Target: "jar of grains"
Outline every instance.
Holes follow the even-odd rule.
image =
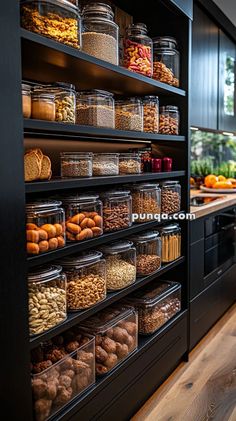
[[[28,274],[29,323],[29,329],[30,335],[34,335],[42,333],[51,329],[65,320],[67,317],[66,288],[66,277],[60,266],[54,266],[39,267]]]
[[[81,241],[93,238],[99,236],[103,234],[103,224],[102,207],[102,203],[99,199],[98,195],[93,194],[83,195],[68,196],[63,198],[63,204],[65,209],[66,217],[66,232],[67,240],[72,242],[77,241]]]
[[[61,177],[65,178],[66,177],[90,177],[92,176],[93,154],[94,153],[84,152],[81,153],[77,152],[63,152],[60,154],[61,164]]]
[[[127,228],[132,225],[132,214],[131,216],[132,208],[132,200],[130,195],[130,191],[124,191],[116,190],[107,192],[102,195],[103,205],[104,228],[104,232],[111,232]]]
[[[117,153],[97,153],[99,154],[94,154],[93,165],[93,176],[117,175],[119,174],[119,154]]]
[[[115,128],[120,130],[133,131],[143,131],[143,107],[142,103],[140,99],[136,97],[128,98],[121,100],[117,100],[115,103]]]
[[[65,0],[21,0],[21,24],[23,28],[32,32],[51,38],[56,41],[60,42],[72,47],[80,48],[81,21],[78,7],[69,1]]]
[[[133,221],[141,223],[143,222],[147,222],[151,220],[155,219],[155,215],[160,215],[161,209],[161,191],[158,184],[142,184],[140,185],[134,185],[132,188],[132,205]]]
[[[161,192],[161,205],[162,213],[170,214],[172,213],[179,212],[181,209],[181,186],[178,181],[176,181],[170,180],[172,181],[167,181],[163,182]]]
[[[26,118],[30,118],[31,114],[31,86],[27,84],[23,83],[22,84],[22,103],[23,117]]]
[[[161,265],[161,239],[158,231],[146,231],[138,235],[131,237],[131,241],[132,240],[136,248],[137,258],[136,262],[137,274],[139,276],[145,276],[150,274],[160,269]]]
[[[98,127],[115,128],[115,120],[114,103],[113,94],[106,91],[96,90],[91,91],[82,91],[77,93],[76,112],[76,123],[80,125],[88,125]]]
[[[170,37],[166,36],[167,37],[156,37],[153,41],[153,78],[161,82],[166,83],[173,86],[179,87],[180,60],[180,56],[177,47],[177,42],[175,38]]]
[[[169,105],[170,106],[164,106],[160,107],[159,129],[159,132],[162,134],[178,135],[179,133],[179,114],[178,107]]]
[[[119,173],[122,174],[137,174],[141,173],[141,158],[139,154],[129,153],[121,153],[119,157]]]
[[[59,122],[70,123],[75,124],[76,101],[75,86],[71,84],[61,82],[57,82],[51,85],[46,88],[49,92],[55,94],[55,110],[56,114],[54,119]]]
[[[143,99],[143,128],[144,132],[153,133],[158,133],[159,131],[159,100],[157,96],[145,96]]]
[[[136,250],[131,241],[126,240],[122,240],[107,245],[102,247],[102,251],[106,260],[106,270],[107,290],[118,290],[126,287],[130,285],[135,282],[136,278]]]
[[[161,229],[162,249],[162,262],[165,263],[171,262],[175,260],[181,256],[181,230],[179,225],[178,224],[175,224],[171,225],[165,226]]]
[[[114,21],[114,14],[112,8],[107,4],[97,2],[99,3],[90,3],[85,6],[82,13],[82,50],[86,53],[116,65],[119,64],[118,54],[119,36],[119,27]]]
[[[95,251],[90,251],[79,256],[75,256],[63,258],[59,262],[67,276],[67,307],[69,311],[75,311],[88,308],[96,304],[106,298],[106,270],[105,261],[103,258],[102,253]]]
[[[53,93],[49,93],[45,87],[35,87],[32,94],[31,99],[32,97],[32,112],[31,117],[34,119],[44,120],[51,121],[55,121],[56,115],[55,99],[55,95]]]
[[[124,67],[134,72],[142,74],[146,76],[152,77],[153,73],[153,46],[152,39],[148,37],[147,32],[147,26],[142,23],[137,23],[135,24],[130,24],[126,31],[126,36],[124,40]]]

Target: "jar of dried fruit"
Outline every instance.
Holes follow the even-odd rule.
[[[162,134],[179,135],[179,110],[177,106],[167,105],[168,106],[164,106],[160,107],[159,129],[159,132]]]
[[[126,36],[124,40],[124,67],[134,72],[142,74],[146,76],[152,77],[153,73],[153,46],[152,39],[148,37],[147,32],[147,26],[142,23],[137,23],[135,24],[130,24],[126,31]]]
[[[137,275],[141,276],[145,276],[156,271],[160,269],[161,265],[161,239],[158,231],[146,231],[138,235],[131,237],[131,239],[136,247],[137,259],[136,261]]]
[[[141,223],[143,222],[147,222],[151,220],[155,219],[155,215],[159,216],[161,209],[161,191],[158,184],[142,184],[140,185],[136,185],[132,187],[132,203],[133,221]]]
[[[145,96],[143,99],[143,128],[144,132],[154,133],[158,133],[159,131],[159,101],[158,96]]]
[[[181,186],[178,181],[169,180],[171,181],[166,181],[162,183],[161,196],[161,205],[162,213],[170,214],[172,213],[179,212],[181,209]]]
[[[111,232],[127,228],[132,225],[132,201],[130,191],[117,190],[107,192],[102,195],[103,205],[104,228],[104,232]]]
[[[175,38],[166,36],[167,37],[156,37],[153,41],[153,78],[167,84],[178,87],[179,85],[180,61],[180,57],[179,52],[177,49],[177,42]]]

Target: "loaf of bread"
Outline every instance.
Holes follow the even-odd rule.
[[[26,182],[40,180],[48,180],[50,179],[52,175],[50,158],[48,156],[44,155],[41,149],[31,149],[33,150],[28,150],[25,154],[24,158],[25,180]]]

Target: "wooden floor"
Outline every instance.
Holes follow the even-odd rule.
[[[191,353],[189,364],[182,363],[172,375],[155,393],[132,419],[132,421],[207,421],[211,420],[218,421],[236,421],[236,304],[226,314],[213,328],[209,333]]]

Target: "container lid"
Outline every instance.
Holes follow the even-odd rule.
[[[120,98],[115,101],[115,105],[124,105],[128,106],[130,105],[131,107],[132,103],[140,104],[142,103],[141,98],[137,97],[118,97]]]
[[[21,84],[22,90],[23,91],[25,91],[30,92],[31,90],[31,86],[29,84],[23,83]]]
[[[91,152],[61,152],[60,155],[61,158],[91,158],[93,157],[93,153]]]
[[[62,199],[64,203],[74,203],[76,204],[78,202],[83,203],[96,202],[94,201],[98,200],[99,196],[95,194],[86,194],[88,195],[83,194],[85,195],[81,195],[67,196],[63,197]]]
[[[131,23],[126,29],[127,31],[138,30],[142,31],[147,32],[148,29],[146,24],[144,23]]]
[[[164,181],[162,184],[162,187],[166,188],[165,187],[175,186],[179,184],[179,181],[175,180],[166,180],[168,181]]]
[[[168,36],[158,36],[153,39],[153,44],[155,48],[168,48],[173,49],[177,48],[177,41],[174,37]]]
[[[93,316],[86,320],[81,323],[81,326],[87,328],[92,331],[97,333],[108,328],[113,325],[117,324],[117,323],[135,312],[134,308],[131,306],[120,304],[115,304],[97,313]]]
[[[167,105],[166,108],[167,111],[174,111],[175,112],[179,110],[178,107],[178,106],[171,105]]]
[[[115,158],[119,157],[120,154],[118,153],[94,153],[94,158],[102,158],[104,156],[109,158],[110,156],[110,158],[114,157]]]
[[[106,245],[100,248],[104,254],[115,254],[127,251],[133,247],[133,242],[128,240],[120,240]]]
[[[62,267],[58,265],[52,265],[50,266],[40,266],[33,270],[28,272],[28,281],[29,283],[34,282],[43,282],[56,277],[61,273],[62,269]]]
[[[157,231],[146,231],[139,234],[131,237],[131,239],[135,242],[145,242],[150,240],[154,240],[158,238],[159,236],[159,232]]]
[[[57,88],[62,88],[60,89],[68,91],[75,90],[75,85],[71,84],[72,83],[60,82],[54,82],[56,83],[52,83],[50,86]]]
[[[86,5],[84,7],[82,11],[82,17],[84,18],[94,15],[94,17],[98,17],[99,16],[95,16],[98,14],[105,19],[113,20],[114,16],[114,13],[110,5],[100,2],[94,2]]]
[[[37,89],[37,90],[34,89],[32,93],[32,100],[40,98],[40,99],[44,99],[54,101],[55,97],[55,94],[53,93],[48,92],[44,90],[43,92],[43,87],[41,90]]]
[[[116,190],[112,191],[109,191],[102,194],[102,197],[109,198],[118,198],[127,197],[130,193],[130,191],[128,190]]]
[[[161,232],[164,233],[170,233],[180,229],[180,228],[179,224],[171,224],[173,225],[164,226],[161,228]]]
[[[138,153],[134,153],[130,152],[132,153],[120,153],[120,158],[128,158],[130,159],[135,158],[139,158],[140,156],[140,154]]]
[[[41,6],[44,2],[44,4],[48,4],[48,3],[53,5],[54,6],[59,6],[67,9],[78,13],[79,11],[78,5],[74,4],[71,2],[67,0],[40,0]],[[30,3],[32,3],[32,0],[21,0],[21,4]]]
[[[77,92],[77,95],[80,96],[88,96],[93,95],[107,97],[113,97],[114,95],[113,93],[103,90],[94,89],[92,90],[85,90]]]
[[[83,253],[81,255],[77,256],[76,255],[60,259],[58,262],[63,268],[77,268],[89,265],[98,261],[103,257],[102,253],[97,251],[91,251]]]
[[[166,296],[180,288],[180,284],[176,282],[166,281],[164,281],[160,283],[155,283],[154,285],[150,285],[150,284],[144,288],[133,293],[128,299],[129,302],[133,304],[138,304],[153,305],[160,301],[161,300]]]
[[[150,101],[154,101],[159,102],[159,97],[154,95],[148,95],[143,97],[143,101],[148,101],[146,102]]]
[[[159,189],[159,184],[155,183],[156,184],[148,183],[142,183],[144,184],[134,185],[134,190],[154,190],[152,189],[156,190]]]
[[[60,201],[53,200],[50,200],[46,201],[39,201],[31,202],[26,204],[26,210],[27,212],[34,211],[46,211],[50,210],[57,209],[62,205],[62,202]]]

